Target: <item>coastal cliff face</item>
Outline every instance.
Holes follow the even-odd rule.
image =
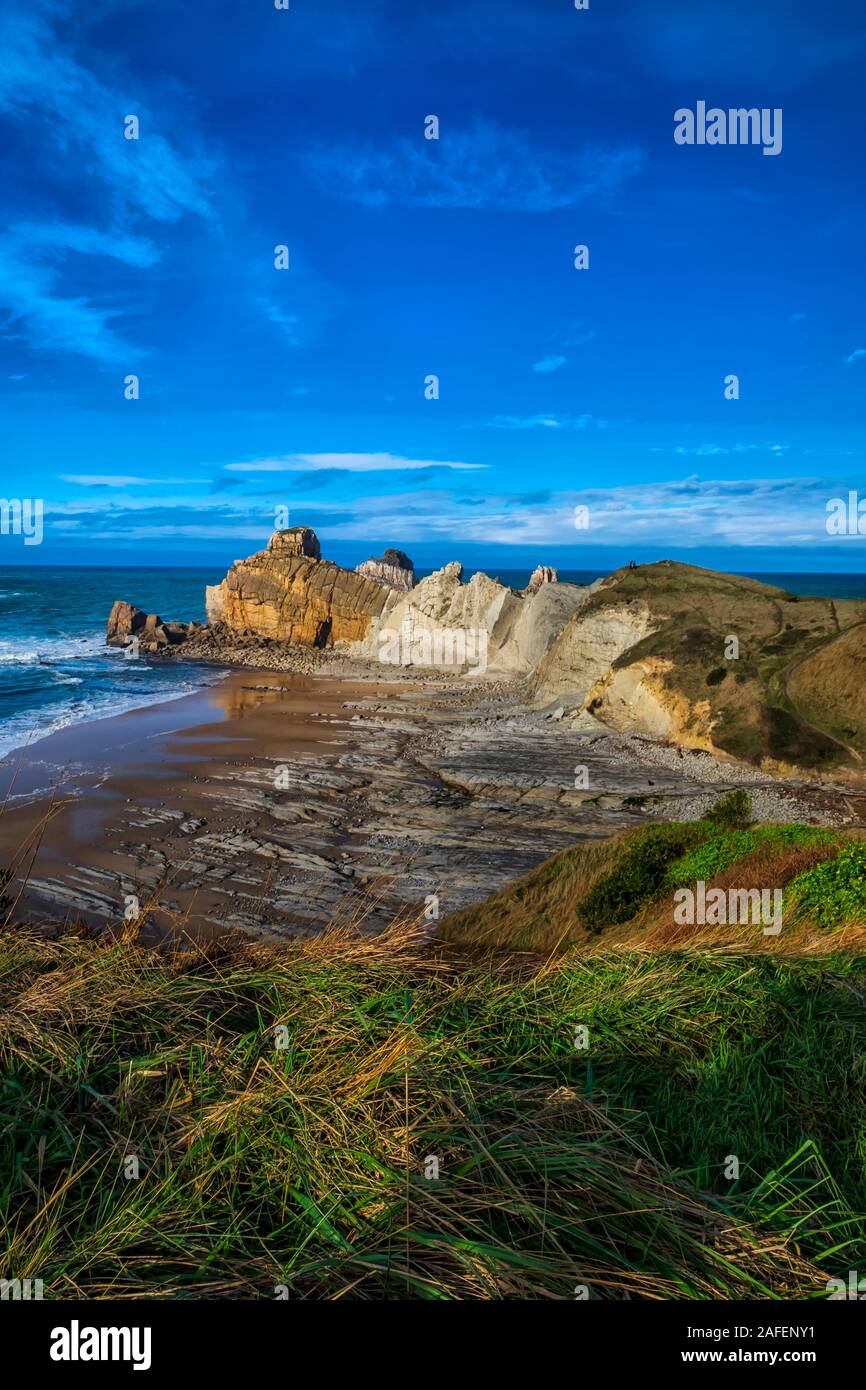
[[[501,674],[530,674],[558,631],[585,598],[588,591],[575,585],[544,584],[536,591],[515,591],[482,573],[475,573],[467,584],[462,581],[462,564],[455,561],[418,583],[409,595],[392,594],[363,641],[352,647],[349,654],[359,659],[391,661],[400,665],[429,665],[430,642],[438,633],[462,634],[469,656],[465,666],[488,669]]]
[[[237,561],[221,584],[206,589],[206,601],[209,623],[222,625],[235,634],[250,634],[278,641],[320,647],[343,641],[354,642],[364,638],[372,619],[382,612],[390,591],[384,584],[320,559],[319,545],[314,533],[306,527],[274,533],[266,549],[243,561]]]
[[[536,670],[532,688],[537,702],[580,702],[600,721],[619,732],[636,733],[710,751],[773,769],[856,767],[866,755],[866,625],[866,602],[800,598],[774,586],[671,562],[618,571],[604,580],[558,635]]]
[[[862,769],[866,759],[866,602],[803,598],[757,581],[667,561],[620,571],[586,588],[556,581],[555,571],[540,566],[526,590],[514,590],[479,572],[464,584],[461,564],[453,562],[415,585],[409,556],[390,550],[352,572],[321,558],[318,540],[307,527],[274,534],[266,549],[234,565],[222,583],[206,590],[210,629],[165,622],[126,603],[114,604],[106,640],[121,647],[135,640],[145,652],[231,658],[239,644],[268,641],[274,647],[329,647],[361,663],[433,669],[472,676],[526,677],[533,704],[585,710],[614,731],[670,741],[761,766],[767,771]]]

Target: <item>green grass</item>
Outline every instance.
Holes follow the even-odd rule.
[[[582,1283],[594,1298],[822,1297],[825,1278],[863,1262],[866,963],[842,958],[800,962],[677,953],[566,954],[553,963],[437,947],[409,926],[373,940],[333,931],[314,941],[267,947],[236,938],[174,955],[68,935],[50,943],[22,930],[0,932],[0,1276],[44,1279],[47,1297],[271,1297],[284,1284],[293,1298],[571,1299]],[[739,1182],[725,1181],[721,1167],[732,1152],[742,1161]],[[123,1177],[130,1154],[141,1163],[137,1180]],[[441,1164],[438,1181],[424,1176],[430,1155]],[[582,1025],[589,1029],[589,1049],[574,1046]]]
[[[594,1083],[607,1105],[634,1109],[645,1137],[674,1169],[687,1170],[698,1185],[721,1194],[733,1190],[722,1174],[727,1154],[739,1156],[742,1176],[735,1190],[755,1190],[764,1175],[783,1167],[788,1156],[808,1143],[825,1162],[849,1212],[866,1210],[866,959],[841,956],[801,959],[715,955],[695,952],[681,958],[650,953],[626,953],[589,959],[583,975],[581,1008],[594,1035],[593,1062]],[[866,1258],[866,1230],[852,1225],[847,1233],[857,1246],[859,1259]]]

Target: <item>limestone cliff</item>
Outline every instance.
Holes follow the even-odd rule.
[[[284,642],[323,647],[339,641],[358,641],[364,637],[372,619],[381,613],[390,592],[385,585],[319,558],[319,545],[314,533],[306,527],[274,533],[266,549],[234,565],[220,585],[207,587],[206,600],[209,623],[223,625],[234,633],[251,634]]]
[[[417,584],[410,594],[391,593],[365,638],[351,649],[352,656],[407,666],[452,666],[510,674],[527,674],[532,671],[559,630],[584,599],[589,591],[570,584],[544,584],[535,592],[513,590],[482,573],[475,573],[469,583],[462,583],[462,564],[453,562]],[[466,660],[451,662],[446,658],[451,651],[463,652]]]

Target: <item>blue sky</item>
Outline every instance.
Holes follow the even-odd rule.
[[[581,12],[568,0],[292,0],[287,12],[263,0],[192,5],[152,0],[5,0],[0,25],[0,120],[5,194],[0,235],[0,415],[3,497],[44,497],[46,534],[39,548],[0,536],[0,563],[228,563],[265,543],[278,505],[319,533],[325,554],[349,564],[397,544],[425,567],[461,557],[469,564],[592,568],[670,556],[730,569],[866,570],[866,541],[827,537],[826,500],[862,488],[866,373],[863,13],[854,0],[736,0],[714,5],[687,0],[594,0]],[[782,109],[783,151],[772,158],[754,146],[676,145],[673,112],[702,100],[710,106]],[[590,269],[574,270],[575,245],[590,246]],[[425,116],[439,117],[439,141],[424,140]],[[739,376],[740,399],[725,400],[725,376]],[[424,399],[427,375],[439,376],[439,400]],[[128,375],[139,376],[140,399],[123,398]],[[126,116],[139,117],[139,140],[124,139]],[[285,244],[291,267],[274,269],[274,247]],[[589,528],[575,530],[574,506],[588,507]]]

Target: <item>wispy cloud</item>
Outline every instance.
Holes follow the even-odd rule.
[[[560,416],[537,414],[530,416],[497,416],[484,423],[485,427],[504,430],[529,430],[538,429],[561,430],[581,430],[593,427],[602,429],[607,427],[607,422],[596,418],[589,414],[577,416]]]
[[[264,312],[267,319],[282,330],[293,346],[297,346],[299,342],[298,332],[299,316],[287,314],[270,300],[264,297],[259,297],[256,304]]]
[[[652,452],[665,454],[669,453],[680,456],[703,457],[757,453],[767,453],[777,456],[782,456],[790,450],[791,445],[767,442],[763,443],[736,443],[730,446],[724,446],[707,443],[695,446],[676,446],[670,449],[654,446]]]
[[[533,364],[533,370],[537,373],[549,373],[554,372],[567,364],[567,358],[560,355],[550,355]]]
[[[19,221],[0,241],[0,305],[9,312],[4,331],[27,339],[34,348],[76,353],[105,364],[133,355],[114,327],[120,308],[95,301],[91,293],[70,292],[75,277],[68,261],[63,264],[62,291],[59,265],[69,254],[109,258],[137,268],[152,267],[159,259],[159,249],[134,225],[143,218],[156,223],[173,222],[186,212],[211,217],[208,183],[213,168],[210,159],[199,153],[183,154],[161,135],[138,87],[134,94],[112,86],[78,60],[59,29],[60,15],[39,0],[23,5],[10,0],[0,16],[0,113],[32,133],[41,179],[48,187],[69,162],[90,177],[89,205],[107,201],[108,228],[45,220]],[[133,113],[142,121],[139,141],[124,139],[123,118]]]
[[[338,470],[346,472],[361,473],[426,469],[444,469],[474,471],[488,466],[456,461],[411,459],[386,453],[321,453],[317,454],[295,454],[224,465],[226,471],[257,473],[313,472],[320,470]]]
[[[524,131],[507,129],[494,122],[478,120],[470,129],[451,128],[444,122],[438,142],[424,140],[420,126],[417,140],[404,139],[390,146],[368,144],[316,145],[304,158],[311,173],[326,191],[373,208],[393,203],[444,208],[482,208],[540,213],[575,206],[590,199],[598,201],[621,190],[643,167],[644,157],[637,145],[587,146],[575,153],[537,147]]]
[[[705,480],[691,475],[674,481],[552,492],[467,494],[440,488],[356,498],[351,503],[309,499],[291,517],[314,526],[322,540],[347,539],[385,544],[438,539],[459,558],[461,544],[534,545],[543,563],[545,546],[648,546],[678,550],[720,545],[743,549],[760,546],[832,547],[836,542],[826,533],[827,503],[857,485],[856,481],[797,478],[774,480]],[[224,539],[228,538],[264,541],[273,526],[273,497],[251,498],[117,498],[46,504],[46,528],[96,537]],[[579,505],[588,509],[589,528],[575,530],[574,509]]]
[[[581,322],[577,322],[573,326],[569,334],[563,339],[562,346],[568,348],[585,346],[597,337],[596,330]]]
[[[200,479],[180,478],[149,478],[132,475],[84,474],[64,474],[59,476],[62,481],[85,487],[105,487],[118,489],[133,486],[187,485],[200,482]]]
[[[846,359],[846,363],[850,365],[856,361],[866,356],[866,348],[857,348]]]
[[[11,4],[0,20],[0,110],[20,119],[39,120],[60,157],[80,160],[111,189],[118,210],[132,208],[157,221],[173,221],[186,212],[210,215],[208,183],[214,169],[209,158],[201,153],[183,155],[160,134],[158,124],[139,95],[110,87],[92,71],[78,62],[39,7]],[[128,113],[140,116],[142,137],[136,142],[123,138],[123,120]]]
[[[60,297],[53,294],[56,277],[47,267],[29,265],[6,246],[0,245],[0,302],[9,312],[3,328],[6,337],[11,326],[20,325],[34,348],[68,350],[104,362],[115,360],[122,353],[124,345],[111,328],[111,319],[117,316],[113,311],[96,306],[85,297]]]

